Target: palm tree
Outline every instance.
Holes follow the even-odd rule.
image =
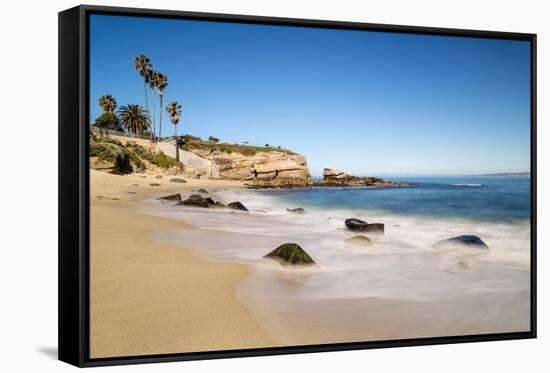
[[[168,85],[168,78],[166,74],[163,74],[159,72],[157,72],[156,83],[157,93],[159,97],[159,129],[158,134],[160,138],[162,135],[162,116],[163,98],[164,92]]]
[[[154,100],[155,94],[155,89],[157,86],[158,79],[160,74],[156,71],[152,70],[150,72],[149,80],[149,84],[152,94],[152,126],[153,124],[152,137],[153,141],[155,141],[156,135],[155,111],[155,104]]]
[[[144,83],[144,89],[145,103],[147,112],[150,112],[148,103],[147,92],[147,84],[149,84],[151,75],[152,65],[150,62],[150,58],[142,54],[135,57],[133,61],[133,65],[135,70],[137,70],[143,79]],[[154,134],[151,135],[154,136]]]
[[[107,113],[113,113],[117,105],[116,99],[111,95],[109,94],[105,94],[107,95],[102,95],[99,99],[99,105],[102,110]]]
[[[182,106],[177,101],[173,100],[167,105],[166,110],[170,117],[171,123],[175,125],[174,130],[175,128],[174,136],[176,143],[176,161],[179,162],[179,147],[177,135],[177,125],[180,119]]]
[[[128,132],[135,134],[143,132],[150,128],[150,118],[148,112],[144,108],[139,105],[130,104],[126,106],[121,106],[118,112],[122,125]]]

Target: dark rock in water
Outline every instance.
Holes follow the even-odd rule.
[[[161,175],[157,175],[156,174],[155,179],[161,179],[164,177]]]
[[[348,246],[361,247],[365,247],[372,246],[372,241],[367,237],[362,235],[358,235],[345,240],[345,245]]]
[[[345,222],[346,227],[350,229],[351,230],[363,230],[368,224],[368,223],[362,220],[354,218],[349,218],[351,219],[346,219]]]
[[[232,202],[227,205],[227,207],[235,210],[248,211],[248,210],[241,202],[237,201],[236,202]]]
[[[289,212],[299,214],[305,214],[306,210],[301,207],[297,207],[299,208],[289,209],[287,208],[286,210]]]
[[[214,207],[224,207],[226,206],[222,203],[218,201],[216,201],[214,205]]]
[[[169,195],[157,198],[158,200],[169,201],[181,201],[182,199],[180,194],[178,192],[177,194]]]
[[[490,248],[477,236],[473,235],[462,235],[455,237],[451,238],[440,241],[433,245],[433,248],[438,249],[457,248],[473,248],[487,250]]]
[[[380,223],[372,223],[370,224],[362,220],[354,218],[344,220],[347,228],[354,231],[371,232],[377,232],[384,233],[384,224]]]
[[[263,257],[277,260],[283,265],[287,264],[292,265],[300,265],[315,264],[312,258],[298,245],[294,243],[286,243],[281,245],[274,250],[268,254]]]
[[[150,183],[150,186],[162,186],[160,184],[156,183]]]
[[[208,191],[202,188],[199,188],[201,189],[196,190],[196,192],[204,194],[208,194]]]
[[[179,178],[173,178],[169,180],[171,181],[169,182],[180,183],[186,183],[186,180]]]
[[[190,206],[195,207],[207,208],[215,206],[219,206],[217,204],[213,199],[209,197],[205,198],[199,195],[191,195],[188,199],[178,202],[176,205]]]
[[[187,199],[177,203],[176,205],[190,206],[195,207],[207,208],[210,207],[208,201],[204,200],[197,200]]]
[[[382,223],[370,223],[372,224],[367,224],[367,226],[361,231],[366,232],[374,232],[383,233],[384,231],[384,224]]]

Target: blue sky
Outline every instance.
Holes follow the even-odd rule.
[[[528,171],[530,156],[530,54],[528,41],[516,41],[306,28],[96,15],[92,15],[90,21],[90,95],[91,121],[101,113],[96,101],[100,95],[109,93],[116,97],[119,106],[131,103],[144,105],[143,81],[132,67],[132,59],[139,54],[149,55],[154,68],[168,75],[169,83],[164,100],[177,99],[184,107],[177,133],[188,133],[205,138],[213,134],[224,142],[279,145],[305,155],[312,175],[321,175],[323,167],[334,167],[356,175],[419,174],[467,174]],[[162,136],[173,135],[173,126],[164,114]]]

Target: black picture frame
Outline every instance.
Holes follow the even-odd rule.
[[[470,30],[333,21],[174,11],[81,5],[59,13],[59,165],[59,243],[58,250],[59,272],[59,320],[59,360],[81,367],[224,358],[259,356],[409,346],[536,338],[537,321],[536,280],[537,276],[536,235],[537,231],[536,196],[536,108],[537,97],[536,82],[536,34]],[[531,329],[526,332],[437,337],[350,343],[248,349],[136,356],[124,356],[109,358],[90,358],[88,338],[89,332],[89,271],[89,187],[88,154],[89,120],[88,17],[92,14],[101,14],[242,23],[294,26],[321,28],[377,31],[401,33],[518,40],[529,41],[531,48],[531,287]]]

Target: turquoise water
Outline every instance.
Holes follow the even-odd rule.
[[[414,182],[417,186],[411,187],[368,188],[321,188],[265,191],[265,194],[281,200],[292,206],[312,207],[327,209],[368,209],[407,215],[428,215],[434,217],[455,217],[488,222],[512,222],[530,220],[530,177],[388,177],[389,180]]]

